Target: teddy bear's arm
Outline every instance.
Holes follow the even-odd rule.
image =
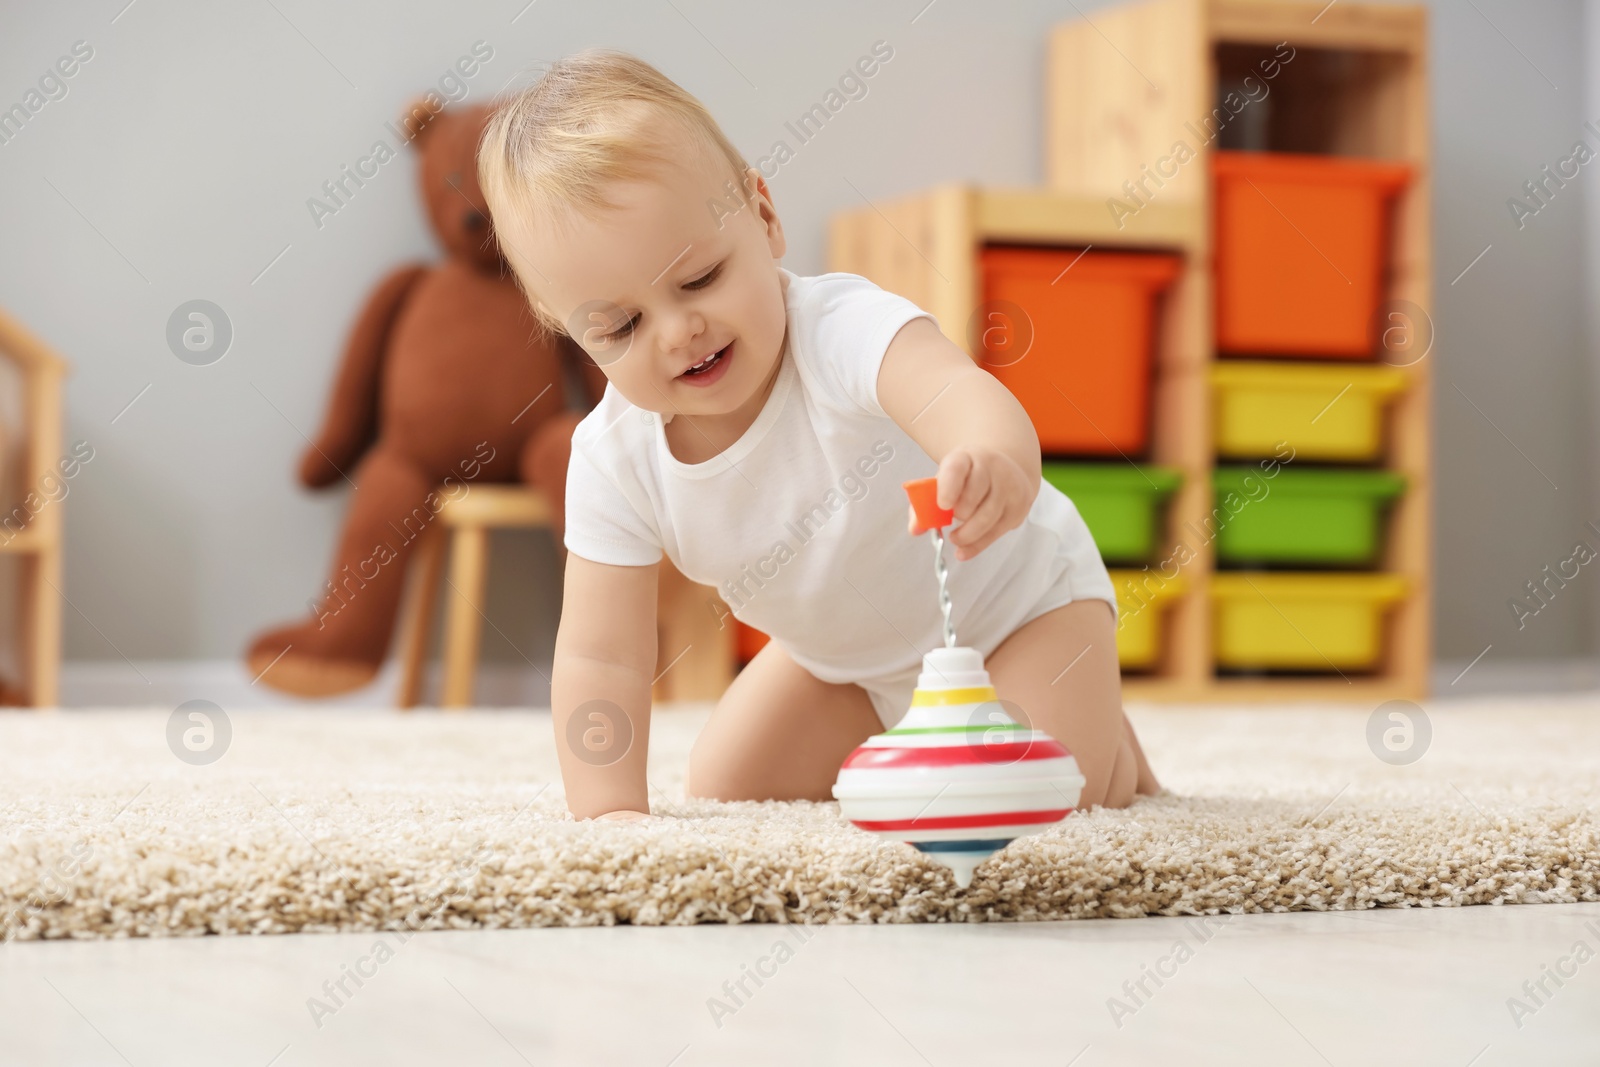
[[[313,445],[304,451],[299,466],[299,479],[306,488],[321,488],[334,482],[357,463],[376,438],[378,431],[378,406],[381,369],[391,330],[413,286],[429,269],[423,265],[411,265],[397,269],[384,279],[368,299],[349,337],[323,422]]]

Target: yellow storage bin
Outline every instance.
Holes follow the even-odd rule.
[[[1223,457],[1252,458],[1274,456],[1280,442],[1288,442],[1296,459],[1363,461],[1376,459],[1381,451],[1384,406],[1407,387],[1407,373],[1394,367],[1238,361],[1223,361],[1211,366],[1217,452]]]
[[[1210,588],[1213,609],[1215,661],[1219,667],[1251,669],[1303,669],[1307,670],[1364,669],[1376,666],[1381,656],[1386,611],[1407,594],[1409,584],[1403,576],[1388,574],[1300,574],[1276,572],[1226,572],[1213,575]]]
[[[1109,573],[1118,597],[1119,615],[1116,639],[1120,665],[1125,669],[1147,669],[1155,666],[1159,659],[1162,628],[1161,623],[1169,604],[1187,589],[1187,581],[1181,573],[1170,579],[1156,571],[1110,569]]]

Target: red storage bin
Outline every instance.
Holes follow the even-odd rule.
[[[1100,455],[1143,453],[1148,441],[1156,298],[1178,278],[1182,259],[1176,255],[989,246],[981,251],[982,304],[972,326],[972,354],[1018,397],[1035,425],[1043,452]]]
[[[1413,176],[1410,164],[1301,154],[1217,151],[1212,156],[1214,212],[1215,326],[1218,351],[1239,354],[1269,354],[1341,359],[1370,359],[1375,357],[1380,325],[1377,321],[1388,266],[1392,202]]]

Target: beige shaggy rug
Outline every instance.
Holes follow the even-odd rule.
[[[0,933],[6,938],[113,937],[383,929],[763,922],[972,922],[1321,909],[1588,901],[1600,900],[1600,696],[1430,702],[1427,751],[1410,765],[1390,765],[1368,745],[1369,709],[1330,707],[1191,708],[1135,706],[1129,710],[1167,792],[1122,811],[1095,809],[1011,846],[979,869],[970,889],[958,890],[950,872],[907,846],[881,842],[842,821],[833,803],[701,803],[683,799],[684,759],[709,706],[658,709],[649,751],[656,808],[679,818],[646,825],[574,823],[564,809],[548,714],[503,709],[468,713],[367,711],[232,712],[228,749],[209,766],[182,762],[168,745],[169,711],[0,713],[0,793],[6,824],[0,847]]]

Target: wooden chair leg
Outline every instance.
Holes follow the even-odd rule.
[[[446,533],[436,525],[428,528],[416,548],[412,565],[412,584],[407,596],[401,646],[401,674],[396,706],[403,710],[415,707],[420,700],[432,621],[436,608],[444,558]]]
[[[474,675],[479,652],[488,549],[489,530],[480,526],[461,526],[454,529],[451,540],[450,581],[453,587],[446,619],[444,692],[441,706],[448,708],[464,708],[470,706],[473,698]]]
[[[714,589],[691,583],[682,598],[680,628],[689,649],[678,666],[686,669],[677,683],[680,687],[678,700],[717,701],[730,685],[736,672],[736,633],[731,615],[718,624],[718,611],[713,610],[718,599]]]
[[[734,677],[735,635],[731,623],[725,619],[719,630],[717,613],[712,610],[714,591],[690,581],[664,560],[660,571],[658,605],[658,628],[660,639],[656,682],[651,696],[658,701],[698,701],[719,699]]]
[[[24,706],[38,707],[33,698],[35,691],[33,681],[35,650],[37,646],[36,607],[39,597],[38,590],[42,584],[37,579],[38,570],[36,553],[20,553],[17,558],[17,603],[13,624],[18,628],[17,641],[18,687]]]
[[[57,592],[61,583],[60,550],[52,547],[45,547],[23,555],[19,578],[19,620],[22,626],[20,665],[23,675],[21,683],[29,704],[36,709],[55,708],[59,702],[59,672],[61,648],[61,595]]]
[[[655,667],[656,676],[652,684],[651,696],[652,704],[660,704],[670,699],[670,685],[668,681],[675,667],[668,667],[680,649],[672,646],[673,634],[669,620],[677,586],[682,579],[669,560],[663,557],[658,568],[657,612],[656,616],[657,652]]]

